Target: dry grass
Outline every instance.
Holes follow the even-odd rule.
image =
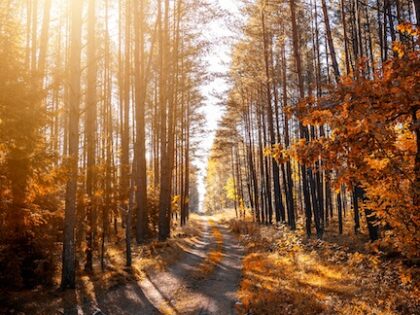
[[[211,216],[213,220],[222,224],[227,223],[232,220],[236,219],[236,215],[235,210],[230,208],[226,208],[219,212],[212,214]]]
[[[239,295],[242,304],[238,309],[239,314],[278,314],[280,309],[282,314],[420,314],[420,300],[417,270],[403,267],[401,262],[381,260],[377,255],[358,252],[331,242],[303,239],[299,233],[293,233],[284,227],[261,227],[249,222],[243,223],[234,222],[231,229],[238,231],[251,231],[240,236],[247,251],[243,261],[243,279],[240,286]]]
[[[246,234],[255,235],[258,233],[259,229],[257,225],[253,222],[249,221],[245,221],[231,220],[229,224],[232,232],[236,234],[243,235],[248,235]]]

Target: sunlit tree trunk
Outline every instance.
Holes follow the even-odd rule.
[[[125,0],[124,3],[124,14],[120,14],[124,15],[124,52],[121,62],[120,74],[121,80],[120,88],[121,112],[121,150],[120,173],[120,203],[123,209],[127,211],[126,216],[128,216],[130,176],[129,174],[130,170],[129,150],[130,140],[130,127],[129,123],[130,111],[130,89],[131,83],[130,79],[131,71],[131,11],[131,0]],[[121,42],[123,39],[120,38]]]
[[[87,77],[86,108],[86,121],[85,125],[87,148],[86,186],[86,192],[88,197],[87,222],[88,228],[87,235],[86,258],[86,262],[85,269],[89,271],[93,270],[93,249],[94,241],[93,239],[94,211],[96,211],[96,203],[94,200],[95,187],[96,143],[96,135],[97,99],[96,90],[97,78],[96,45],[96,0],[90,0],[88,4],[88,32],[87,55],[88,64]]]
[[[275,144],[277,140],[275,134],[273,118],[271,87],[270,80],[271,82],[269,67],[270,66],[269,59],[267,32],[265,25],[265,17],[264,8],[262,8],[261,16],[263,36],[263,40],[264,56],[266,77],[267,109],[267,115],[270,144],[273,145]],[[285,212],[281,194],[280,185],[280,176],[278,163],[272,157],[271,162],[273,180],[274,196],[276,222],[285,221]],[[271,194],[271,190],[266,193]]]
[[[168,92],[169,72],[169,1],[165,0],[164,7],[163,22],[161,16],[159,26],[159,43],[160,81],[159,85],[160,127],[160,164],[161,172],[160,176],[159,215],[159,240],[166,240],[170,235],[171,209],[171,186],[172,180],[171,163],[173,159],[173,153],[169,147],[171,144],[169,138],[171,131],[170,115],[168,115],[171,111]],[[159,10],[158,15],[162,16],[161,11],[162,4],[159,0]]]
[[[144,17],[144,1],[135,4],[135,7],[138,12],[135,19],[135,77],[136,120],[136,153],[137,161],[136,180],[137,188],[136,192],[137,208],[136,237],[137,242],[140,243],[145,241],[147,234],[148,221],[147,202],[147,173],[146,156],[145,133],[145,108],[146,88],[144,80],[145,80],[145,68],[144,37],[145,20]]]
[[[69,118],[68,122],[69,136],[68,155],[69,159],[68,166],[68,178],[66,186],[65,205],[64,230],[62,272],[61,285],[63,289],[68,288],[75,288],[75,225],[76,203],[77,187],[78,167],[79,123],[80,93],[81,55],[81,40],[82,18],[82,0],[73,0],[71,3],[71,22],[70,45],[69,68],[69,83],[70,87],[69,92],[68,106]]]
[[[46,64],[49,39],[50,12],[51,10],[51,0],[46,0],[44,4],[44,9],[40,40],[40,46],[37,64],[37,72],[39,76],[40,86],[43,87],[43,83],[44,79]]]
[[[287,85],[287,63],[285,49],[285,44],[283,41],[281,48],[281,54],[282,86],[283,106],[284,128],[284,138],[285,148],[288,149],[290,145],[289,120],[289,114],[284,110],[288,106]],[[296,227],[295,215],[294,198],[294,188],[292,174],[292,166],[289,158],[286,163],[286,173],[288,189],[287,190],[287,195],[286,199],[288,204],[288,223],[293,231]]]
[[[337,60],[335,48],[332,35],[331,30],[327,5],[325,0],[322,0],[322,9],[324,17],[324,19],[326,34],[328,42],[329,49],[332,61],[333,68],[335,76],[336,82],[338,82],[340,77],[340,72]]]
[[[346,8],[344,4],[346,2],[343,0],[341,0],[340,4],[341,12],[341,17],[343,32],[344,49],[345,55],[346,75],[349,75],[351,70],[350,67],[350,55],[348,45],[348,30],[346,18]]]
[[[263,153],[263,149],[262,128],[262,118],[263,120],[262,110],[261,110],[256,109],[257,113],[256,112],[257,117],[258,143],[259,169],[260,167],[260,187],[262,187],[266,186],[265,183],[266,178],[265,175],[264,161],[265,161]],[[257,222],[260,222],[265,223],[265,215],[266,209],[264,199],[265,201],[265,194],[264,189],[259,189],[260,194],[261,206],[261,213],[259,216],[257,212]]]
[[[31,22],[31,33],[32,31],[31,38],[31,66],[30,68],[32,73],[35,74],[37,69],[37,51],[38,37],[37,33],[38,25],[38,0],[32,0],[32,10],[31,15],[32,13]]]
[[[102,221],[101,254],[101,268],[103,272],[105,268],[106,243],[110,237],[110,220],[112,201],[112,190],[113,177],[112,173],[113,165],[113,118],[111,102],[112,78],[111,66],[112,62],[110,48],[110,38],[108,25],[109,17],[109,0],[105,0],[105,14],[104,51],[104,62],[102,98],[103,102],[103,113],[104,129],[103,136],[105,139],[104,144],[105,158],[104,162],[105,166],[104,187],[104,202],[102,210]]]
[[[296,17],[296,5],[295,0],[289,0],[290,8],[292,25],[293,41],[293,49],[296,68],[297,73],[298,77],[298,82],[299,94],[300,98],[304,98],[305,94],[304,87],[304,83],[302,73],[301,61],[299,43],[297,26]],[[304,204],[306,219],[306,233],[309,238],[311,234],[312,210],[310,196],[309,188],[309,184],[307,178],[307,173],[311,172],[303,165],[300,166],[302,180],[302,184]],[[299,122],[300,138],[308,140],[308,132],[303,125],[302,122]]]

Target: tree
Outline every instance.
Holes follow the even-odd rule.
[[[76,205],[78,167],[79,141],[80,80],[81,68],[81,41],[82,19],[82,0],[73,0],[71,3],[71,30],[69,54],[69,86],[68,111],[69,115],[68,122],[69,133],[68,158],[68,178],[66,186],[64,229],[63,252],[63,263],[61,285],[63,289],[70,288],[75,288],[75,244],[74,240],[75,230]]]
[[[417,219],[418,195],[418,150],[417,112],[419,108],[417,96],[411,92],[418,88],[418,74],[410,71],[419,67],[419,54],[397,42],[393,48],[399,56],[385,63],[383,75],[372,80],[365,78],[347,78],[326,96],[317,102],[311,98],[303,102],[297,110],[300,119],[307,124],[326,123],[335,137],[316,139],[306,144],[300,143],[293,154],[303,163],[310,164],[317,155],[321,155],[326,169],[335,170],[337,175],[336,187],[343,185],[353,186],[365,212],[371,240],[378,240],[378,225],[386,229],[392,237],[382,240],[408,256],[412,256],[418,240],[414,232],[418,227]],[[409,34],[418,34],[411,26],[401,25],[399,31]]]
[[[340,71],[338,65],[333,39],[332,37],[330,24],[328,12],[328,8],[325,0],[322,0],[322,9],[324,16],[324,20],[327,38],[328,40],[328,45],[332,62],[336,81],[338,82],[340,77]]]
[[[134,52],[135,56],[135,83],[136,113],[136,160],[137,164],[136,169],[136,175],[137,189],[136,194],[137,208],[136,238],[138,243],[143,242],[146,238],[148,226],[147,199],[147,183],[146,160],[145,131],[145,113],[146,91],[147,86],[146,83],[147,78],[146,69],[146,60],[144,38],[144,31],[145,27],[144,16],[144,0],[134,7],[140,11],[138,11],[135,26],[135,48]]]
[[[91,0],[88,4],[88,57],[87,89],[86,104],[86,136],[87,154],[86,177],[86,191],[89,201],[87,212],[87,223],[89,227],[87,235],[86,264],[85,269],[92,272],[93,256],[94,230],[96,205],[96,201],[94,200],[95,190],[96,146],[97,139],[96,132],[97,126],[96,122],[97,112],[97,104],[96,85],[97,83],[96,48],[95,26],[96,22],[96,0]]]
[[[6,15],[3,10],[0,32],[1,47],[0,52],[0,74],[1,78],[0,93],[1,104],[0,109],[0,138],[1,142],[0,149],[1,154],[0,163],[2,170],[1,175],[7,180],[2,180],[0,186],[4,200],[10,200],[10,205],[7,209],[7,220],[10,230],[10,236],[18,240],[25,239],[25,221],[30,221],[27,210],[31,207],[28,197],[30,185],[36,169],[41,166],[45,158],[45,147],[41,131],[46,122],[46,111],[41,102],[42,94],[40,90],[32,84],[32,75],[25,66],[24,61],[19,58],[21,48],[18,37],[12,32],[20,26],[12,15]]]

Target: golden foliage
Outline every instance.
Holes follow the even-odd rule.
[[[281,144],[275,144],[270,147],[266,147],[264,150],[264,155],[266,156],[270,156],[276,160],[278,164],[279,163],[283,163],[286,162],[289,158],[289,156],[288,151],[283,148]]]
[[[315,101],[312,96],[299,103],[294,112],[302,122],[308,125],[328,125],[331,136],[307,140],[301,139],[294,143],[288,151],[290,156],[301,163],[311,166],[316,162],[322,160],[321,168],[336,173],[335,186],[339,187],[345,183],[348,187],[361,186],[365,190],[368,200],[363,207],[373,210],[381,226],[388,227],[382,241],[383,245],[391,246],[409,257],[417,257],[420,243],[419,231],[420,213],[418,201],[420,192],[419,176],[415,164],[416,155],[420,154],[415,135],[418,128],[418,111],[420,104],[417,91],[420,91],[420,53],[411,49],[402,43],[395,43],[394,48],[398,56],[384,64],[383,75],[378,75],[373,79],[361,76],[343,78],[337,86],[332,87],[327,96]],[[401,25],[398,30],[413,36],[418,36],[419,31],[408,25]]]

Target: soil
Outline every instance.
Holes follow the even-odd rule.
[[[223,241],[219,248],[222,253],[222,259],[212,269],[212,273],[199,275],[200,271],[200,266],[205,260],[210,250],[214,248],[216,243],[210,229],[207,216],[202,218],[203,233],[194,242],[184,248],[184,253],[180,260],[163,271],[158,272],[154,271],[148,272],[144,280],[115,287],[106,292],[98,292],[96,305],[90,310],[98,314],[120,314],[124,315],[135,314],[217,314],[224,315],[235,314],[235,306],[238,300],[236,294],[241,279],[241,265],[243,250],[235,236],[231,234],[227,227],[217,222],[213,222],[212,229],[218,229],[223,237]]]

